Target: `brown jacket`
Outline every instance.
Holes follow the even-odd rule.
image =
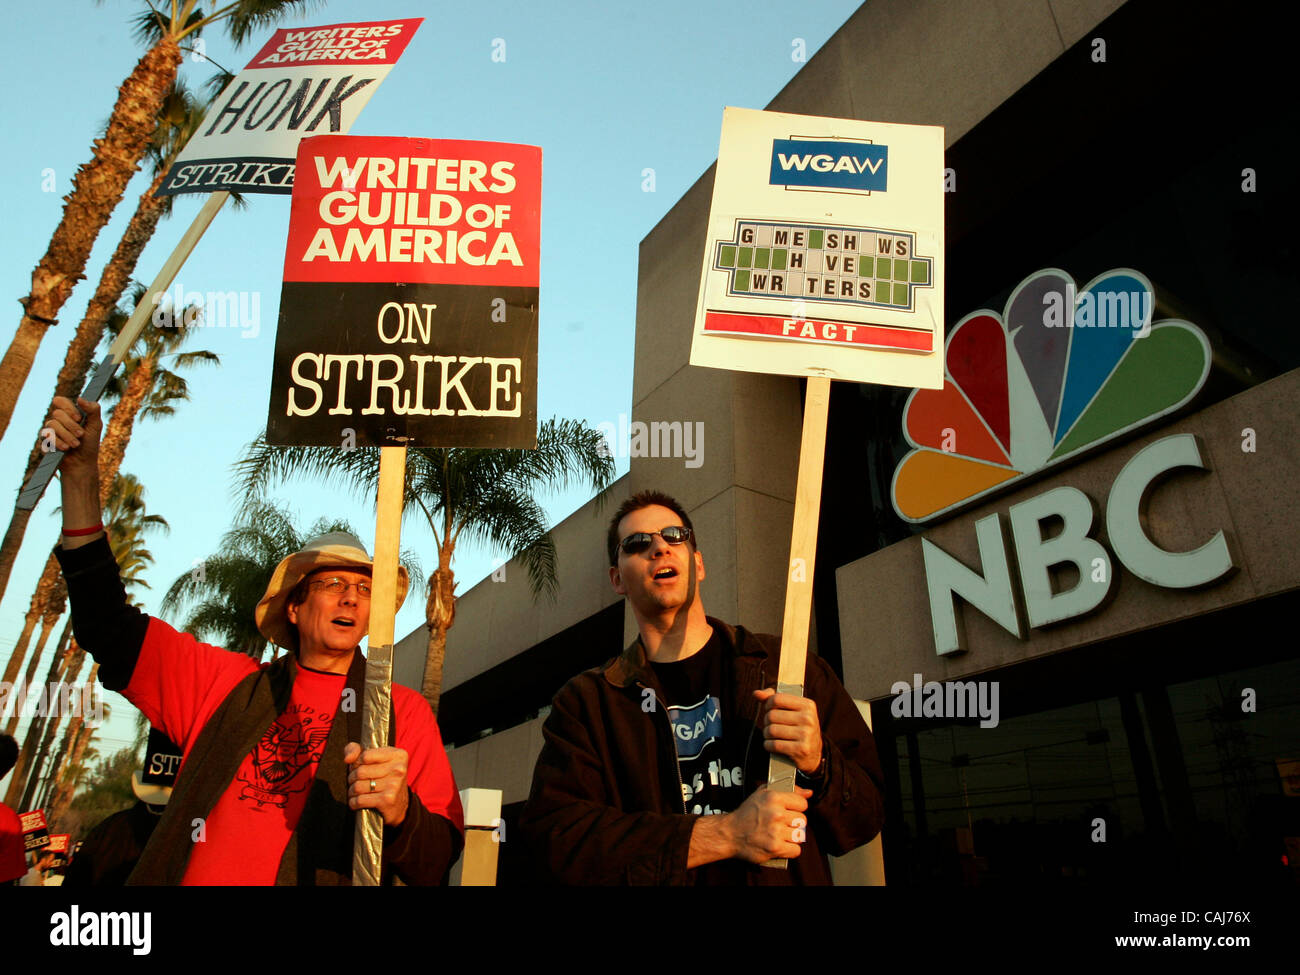
[[[688,884],[697,882],[697,871],[686,870],[689,842],[696,816],[685,814],[674,741],[665,709],[653,706],[662,693],[638,638],[620,657],[571,679],[556,696],[543,730],[545,742],[535,769],[531,793],[521,817],[521,831],[554,879],[566,884]],[[785,872],[736,861],[708,867],[707,881],[758,884],[830,884],[828,854],[840,855],[872,839],[883,826],[883,778],[872,736],[851,698],[826,662],[809,654],[803,693],[816,701],[828,763],[810,804],[809,825],[802,853]],[[768,754],[755,724],[757,707],[752,691],[775,685],[780,639],[709,619],[731,653],[732,686],[720,693],[724,724],[723,753],[745,768],[746,792],[766,780]]]

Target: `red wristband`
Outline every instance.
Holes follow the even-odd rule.
[[[92,527],[81,529],[70,530],[66,528],[62,530],[62,534],[69,537],[88,536],[104,530],[102,522]]]

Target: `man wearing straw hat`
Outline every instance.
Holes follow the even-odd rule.
[[[76,640],[97,659],[104,686],[121,692],[182,749],[184,758],[173,796],[129,882],[133,884],[350,884],[355,809],[376,808],[384,819],[384,878],[415,884],[441,884],[463,843],[463,814],[435,718],[420,694],[395,683],[389,747],[360,750],[361,703],[365,668],[358,644],[369,628],[371,561],[358,539],[343,532],[321,536],[279,564],[255,613],[260,633],[290,651],[264,667],[248,657],[204,644],[129,605],[100,520],[97,453],[101,426],[98,405],[81,399],[82,420],[70,400],[58,398],[46,428],[66,455],[61,466],[64,535],[57,554],[66,579]],[[404,598],[409,578],[399,567],[398,607]]]

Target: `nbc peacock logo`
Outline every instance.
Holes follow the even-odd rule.
[[[1000,314],[984,309],[966,316],[952,329],[946,344],[944,388],[913,391],[903,412],[903,432],[912,449],[900,462],[893,476],[892,495],[895,511],[908,522],[920,523],[952,512],[1173,413],[1192,400],[1207,378],[1212,354],[1207,338],[1194,324],[1171,318],[1152,323],[1155,294],[1145,275],[1130,269],[1110,269],[1079,290],[1068,273],[1055,268],[1039,271],[1019,283]]]

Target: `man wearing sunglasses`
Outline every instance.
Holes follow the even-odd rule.
[[[441,884],[463,843],[463,813],[435,719],[426,701],[414,690],[393,684],[389,746],[362,751],[358,744],[365,665],[358,643],[369,631],[372,562],[357,538],[342,532],[318,537],[279,563],[254,614],[259,633],[288,652],[262,667],[251,657],[204,644],[129,605],[100,517],[98,450],[101,427],[99,404],[79,400],[83,417],[68,399],[58,398],[45,430],[65,454],[62,464],[63,538],[56,552],[66,579],[76,640],[97,659],[104,687],[122,692],[162,732],[182,747],[184,757],[171,799],[128,883],[204,885],[330,885],[350,883],[355,810],[374,807],[384,818],[383,879],[415,884]],[[409,585],[405,569],[399,568],[398,606]]]
[[[706,616],[699,594],[706,570],[689,517],[677,501],[659,492],[642,492],[623,502],[611,521],[607,540],[611,584],[630,604],[640,634],[622,655],[571,680],[554,698],[521,827],[549,874],[560,882],[582,884],[830,884],[828,853],[840,855],[872,839],[883,825],[882,776],[872,737],[854,703],[829,667],[818,657],[809,655],[803,697],[774,693],[780,641]],[[764,784],[769,753],[788,755],[799,769],[795,793],[770,793]],[[788,870],[765,869],[760,865],[774,858],[788,858]]]

